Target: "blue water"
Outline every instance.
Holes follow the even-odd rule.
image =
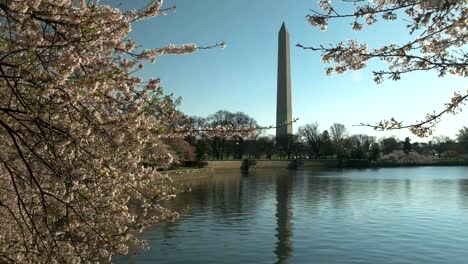
[[[116,263],[367,263],[372,264],[385,263],[468,263],[468,167],[420,167],[411,168],[311,171],[259,171],[243,174],[238,171],[219,173],[214,176],[191,182],[193,192],[179,195],[169,206],[181,212],[181,217],[174,223],[157,225],[143,233],[140,237],[150,242],[150,250],[137,255],[114,258]]]

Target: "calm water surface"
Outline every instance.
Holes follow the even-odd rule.
[[[258,171],[245,174],[235,171],[193,182],[193,192],[181,195],[169,205],[181,213],[180,219],[174,223],[154,226],[140,236],[149,241],[151,249],[136,256],[119,257],[114,260],[118,263],[367,263],[372,264],[383,263],[468,263],[468,167],[421,167],[415,168],[315,171]]]

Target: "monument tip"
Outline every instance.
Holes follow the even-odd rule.
[[[280,31],[287,31],[286,25],[284,21],[283,21]]]

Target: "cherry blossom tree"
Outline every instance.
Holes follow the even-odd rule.
[[[110,262],[113,254],[127,254],[132,243],[145,247],[145,243],[136,239],[135,234],[151,224],[174,219],[178,215],[163,207],[161,203],[175,195],[168,176],[158,173],[157,168],[171,163],[173,158],[161,142],[161,138],[183,136],[193,132],[177,125],[180,117],[172,106],[174,100],[164,95],[157,78],[144,80],[133,74],[143,68],[144,62],[155,62],[158,56],[166,54],[187,54],[201,49],[223,46],[223,43],[207,47],[199,47],[194,44],[172,45],[151,49],[142,49],[128,37],[132,23],[157,16],[172,10],[162,8],[162,0],[150,1],[146,7],[136,10],[122,11],[92,0],[0,0],[0,263],[71,263]],[[216,133],[226,128],[214,128],[209,132]],[[144,167],[145,161],[158,166]]]
[[[333,64],[325,69],[329,76],[334,73],[343,73],[349,70],[362,70],[370,60],[380,60],[388,65],[387,69],[373,71],[375,83],[381,83],[385,79],[398,80],[407,73],[423,71],[433,71],[441,78],[447,74],[463,77],[468,77],[468,54],[466,50],[468,39],[468,7],[467,0],[341,0],[351,5],[354,11],[350,12],[343,12],[336,7],[331,0],[318,0],[318,5],[322,12],[314,11],[305,18],[310,24],[323,30],[327,29],[329,21],[337,19],[350,19],[352,29],[358,31],[365,26],[370,26],[381,21],[389,21],[400,20],[404,22],[412,39],[402,44],[385,44],[378,48],[370,49],[367,44],[352,40],[328,46],[308,47],[301,44],[296,45],[305,49],[322,52],[322,62]],[[410,125],[405,125],[393,118],[382,121],[374,125],[362,124],[378,130],[386,130],[408,128],[417,136],[429,136],[442,115],[449,113],[455,114],[461,111],[462,106],[468,99],[468,91],[464,92],[456,92],[442,111],[427,114],[423,121],[418,121]]]

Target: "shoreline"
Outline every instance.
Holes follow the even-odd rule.
[[[290,170],[343,169],[352,169],[357,168],[361,169],[372,168],[388,168],[411,167],[445,167],[468,166],[468,160],[440,160],[420,162],[413,161],[409,162],[370,161],[368,160],[334,160],[331,159],[327,160],[249,160],[247,167],[246,160],[240,160],[207,161],[206,167],[200,168],[192,167],[186,167],[177,169],[162,171],[171,177],[174,182],[197,179],[214,176],[219,172],[228,171],[245,171],[268,170]]]
[[[214,170],[223,169],[236,169],[245,171],[268,168],[269,169],[288,169],[311,168],[335,168],[340,167],[340,161],[338,160],[327,159],[319,160],[286,160],[248,159],[244,159],[242,160],[213,160],[205,161],[206,167],[216,169]]]
[[[432,166],[468,166],[468,160],[441,160],[419,161],[380,161],[358,160],[317,159],[313,160],[310,159],[306,160],[254,160],[245,159],[243,160],[222,160],[206,161],[206,167],[216,170],[221,169],[233,169],[244,170],[267,169],[265,168],[274,169],[305,169],[309,168],[313,169],[322,168],[324,169],[329,168],[380,168],[403,167]]]
[[[391,162],[381,161],[373,162],[365,160],[348,160],[343,168],[385,168],[408,167],[438,167],[461,166],[468,166],[468,161],[460,160],[447,160],[433,161],[419,162],[415,161],[401,162]]]

